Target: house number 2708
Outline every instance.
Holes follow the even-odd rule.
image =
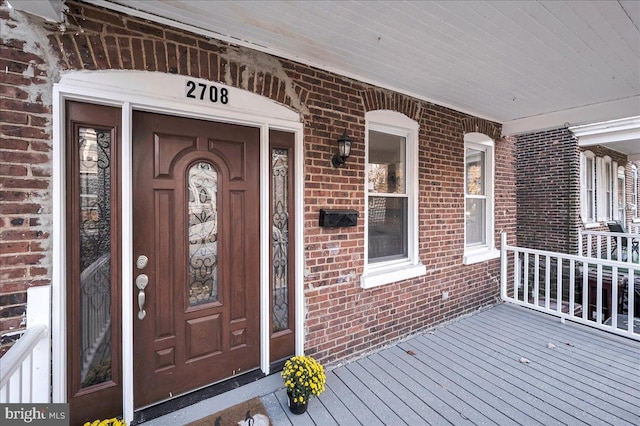
[[[229,101],[229,96],[228,89],[224,88],[219,88],[215,86],[202,83],[197,83],[188,79],[186,83],[187,90],[186,97],[189,98],[209,101],[213,103],[221,103],[226,105]]]

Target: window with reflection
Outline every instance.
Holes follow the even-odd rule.
[[[366,190],[365,195],[365,237],[366,241],[364,269],[360,279],[362,288],[370,288],[419,276],[426,273],[426,267],[420,262],[418,246],[418,190],[419,124],[402,113],[389,110],[373,110],[365,113],[366,128],[365,147],[366,156],[365,173]]]
[[[485,184],[485,152],[481,150],[470,147],[466,149],[465,158],[465,162],[466,166],[465,171],[466,178],[465,187],[465,198],[466,242],[466,246],[482,245],[486,244],[486,206],[487,202]]]
[[[463,264],[471,264],[484,261],[499,256],[499,252],[495,248],[494,225],[494,161],[494,141],[488,136],[481,133],[472,132],[464,135],[464,230],[465,249],[463,259]]]
[[[406,137],[374,131],[370,131],[369,136],[367,173],[368,181],[368,262],[377,262],[407,257],[407,217],[408,195],[406,189]]]

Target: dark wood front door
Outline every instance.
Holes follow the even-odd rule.
[[[260,364],[259,301],[260,262],[259,239],[259,162],[260,130],[256,128],[168,116],[136,111],[133,117],[133,202],[134,308],[134,402],[137,409],[257,368]]]

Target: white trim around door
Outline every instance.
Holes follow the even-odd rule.
[[[65,73],[53,89],[53,274],[52,278],[53,386],[53,402],[66,402],[66,307],[65,278],[66,252],[65,229],[65,101],[69,99],[105,105],[119,106],[122,110],[122,220],[122,309],[123,415],[126,422],[131,423],[134,414],[133,391],[133,301],[129,295],[133,294],[132,211],[132,111],[138,110],[259,127],[261,131],[261,210],[260,214],[261,234],[260,244],[261,256],[261,322],[260,367],[265,374],[269,374],[269,228],[269,129],[291,131],[295,136],[295,239],[297,243],[295,256],[296,316],[296,353],[301,354],[304,350],[303,315],[304,300],[303,277],[304,172],[303,151],[303,125],[299,114],[271,100],[240,89],[204,80],[178,75],[133,71],[104,71],[82,72]],[[224,89],[224,103],[220,97]],[[194,86],[196,91],[188,92]]]

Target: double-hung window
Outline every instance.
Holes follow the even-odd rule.
[[[603,158],[598,158],[597,164],[598,162],[600,164],[598,178],[597,177],[598,186],[597,191],[600,195],[600,199],[598,201],[598,216],[600,220],[608,220],[613,219],[613,175],[611,158],[607,156]]]
[[[590,151],[584,151],[581,155],[580,169],[581,189],[580,199],[581,203],[581,214],[583,222],[588,226],[597,226],[599,221],[624,220],[625,186],[624,168],[619,166],[609,156],[597,157]]]
[[[583,222],[588,223],[596,222],[596,196],[595,187],[596,165],[595,156],[591,151],[586,151],[581,154],[581,214]]]
[[[494,143],[488,136],[478,133],[467,133],[465,137],[465,229],[464,237],[465,243],[464,264],[470,264],[498,257],[500,253],[495,249],[494,232]]]
[[[639,183],[638,178],[638,169],[635,164],[631,166],[632,176],[632,218],[638,218],[638,213],[639,209],[638,202],[639,202],[638,195],[638,187]]]
[[[367,206],[365,217],[366,236],[364,273],[361,278],[361,287],[369,288],[414,277],[426,273],[426,267],[419,262],[418,253],[418,123],[397,112],[385,110],[366,112],[366,202]]]
[[[615,217],[613,218],[623,223],[626,223],[625,204],[626,206],[626,189],[625,168],[622,166],[618,166],[617,171],[617,186],[615,202],[616,208],[617,208]]]

